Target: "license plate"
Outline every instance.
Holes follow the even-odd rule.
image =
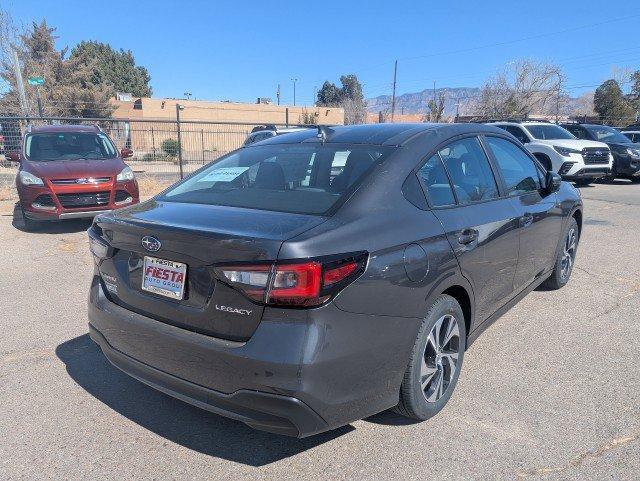
[[[142,288],[143,290],[171,298],[177,300],[182,300],[184,293],[184,287],[186,279],[186,272],[187,268],[186,264],[153,257],[144,256]]]

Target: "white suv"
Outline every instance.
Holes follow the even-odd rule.
[[[548,170],[552,170],[558,173],[566,180],[571,180],[580,185],[588,185],[591,181],[609,175],[612,169],[613,159],[609,148],[605,143],[578,139],[567,130],[555,124],[544,122],[525,121],[523,122],[496,122],[490,123],[505,130],[517,138],[542,164]]]

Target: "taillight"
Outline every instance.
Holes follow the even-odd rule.
[[[299,262],[288,261],[282,262],[247,265],[219,266],[215,269],[220,280],[239,290],[252,300],[270,305],[286,307],[313,307],[324,303],[355,279],[364,271],[367,255],[362,253],[345,257],[334,256]]]
[[[358,262],[352,261],[342,265],[328,269],[324,273],[323,278],[323,282],[325,286],[333,285],[347,278],[352,274],[358,269]]]
[[[273,267],[269,263],[264,265],[230,266],[226,266],[218,269],[218,274],[221,275],[222,279],[240,290],[251,299],[260,302],[264,300],[264,295],[269,283],[270,272]]]

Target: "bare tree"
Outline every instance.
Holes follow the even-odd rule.
[[[346,98],[341,101],[340,105],[344,110],[345,124],[363,124],[366,120],[366,107],[364,102],[358,100],[350,99]]]
[[[621,86],[627,85],[632,82],[633,75],[634,73],[634,69],[627,67],[623,67],[613,66],[611,69],[611,78],[617,82]]]
[[[2,3],[0,3],[0,64],[12,64],[14,60],[13,57],[13,49],[18,41],[18,32],[13,19],[9,12],[3,8]],[[0,78],[0,93],[5,92],[9,89],[9,85]]]
[[[564,77],[560,68],[551,64],[530,60],[520,60],[509,65],[504,71],[489,79],[482,87],[477,107],[479,115],[487,117],[509,117],[524,118],[531,114],[539,114],[559,111],[563,95],[562,88]]]

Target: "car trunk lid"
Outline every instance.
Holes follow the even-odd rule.
[[[100,271],[106,292],[113,302],[133,311],[167,323],[212,336],[237,341],[245,341],[251,336],[261,319],[263,307],[251,301],[241,293],[216,279],[212,265],[223,263],[239,263],[275,260],[284,241],[324,222],[324,217],[208,205],[159,202],[153,200],[97,219],[102,235],[115,250],[114,256],[101,262]],[[174,299],[143,290],[145,256],[187,265],[183,299]],[[156,251],[150,251],[143,246],[142,240],[146,235],[160,242],[161,247]]]

